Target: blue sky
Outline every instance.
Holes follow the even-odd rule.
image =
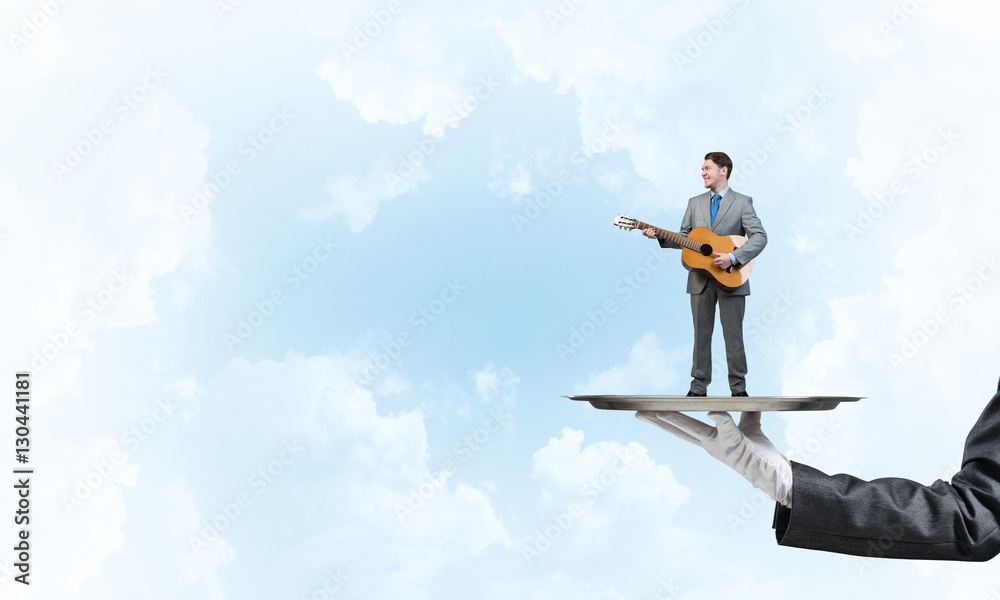
[[[966,433],[996,388],[997,257],[988,223],[1000,214],[988,191],[996,157],[995,6],[980,2],[847,2],[830,5],[754,1],[597,3],[320,2],[286,5],[256,0],[53,3],[15,0],[0,8],[3,74],[0,257],[6,277],[3,364],[33,371],[33,585],[16,584],[11,553],[0,556],[0,589],[9,597],[154,598],[695,598],[906,593],[921,597],[986,598],[1000,585],[984,566],[872,560],[777,547],[770,526],[773,503],[703,452],[619,412],[603,412],[561,397],[581,393],[683,394],[688,388],[692,330],[679,255],[611,224],[617,213],[676,230],[688,198],[703,191],[699,168],[706,151],[725,150],[735,161],[733,188],[752,197],[770,239],[754,270],[745,321],[752,395],[865,395],[867,400],[826,413],[765,414],[764,430],[788,456],[827,471],[932,481],[955,472]],[[714,393],[727,393],[721,335],[717,336]],[[13,541],[17,530],[5,517],[0,538]]]

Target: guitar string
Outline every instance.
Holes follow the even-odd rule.
[[[644,230],[648,228],[652,228],[656,231],[658,236],[664,237],[689,249],[700,252],[701,244],[673,232],[668,231],[640,221],[636,221],[636,228]]]

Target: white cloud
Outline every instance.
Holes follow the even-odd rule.
[[[9,230],[7,246],[23,248],[25,253],[0,252],[0,263],[23,282],[25,293],[4,298],[2,308],[9,313],[24,315],[18,324],[20,338],[39,351],[69,325],[79,332],[70,340],[70,352],[81,343],[90,344],[89,335],[102,328],[122,328],[148,324],[158,320],[149,285],[153,279],[176,271],[183,261],[206,252],[210,243],[209,218],[190,226],[183,226],[178,207],[199,184],[206,173],[203,152],[209,133],[178,102],[164,93],[153,95],[108,137],[101,149],[104,159],[115,165],[115,177],[106,177],[96,157],[82,164],[68,179],[60,193],[20,190],[0,177],[7,212],[18,225]],[[10,357],[21,365],[32,362],[32,351]],[[101,199],[96,204],[84,201],[93,195]]]
[[[385,568],[396,571],[386,581],[387,590],[424,585],[456,561],[475,556],[494,545],[510,545],[508,534],[493,506],[488,480],[477,486],[450,482],[450,475],[431,462],[423,413],[419,410],[380,415],[370,392],[354,383],[364,364],[341,355],[306,357],[292,352],[282,362],[233,360],[220,375],[207,386],[209,402],[224,403],[224,397],[237,397],[248,414],[271,414],[265,421],[244,424],[244,434],[274,440],[302,436],[310,447],[303,460],[315,468],[330,461],[319,487],[332,495],[331,502],[339,508],[319,524],[318,538],[343,542],[342,536],[349,536],[352,550],[341,554],[343,560],[388,553]],[[509,370],[488,368],[475,375],[477,390],[485,396],[512,396],[516,378]]]
[[[421,123],[425,134],[449,133],[469,116],[462,104],[480,77],[494,75],[501,89],[532,78],[579,100],[580,139],[598,139],[609,115],[620,115],[635,127],[607,147],[628,150],[636,174],[655,184],[644,206],[679,208],[687,194],[675,194],[708,143],[747,149],[773,133],[769,117],[797,104],[805,82],[763,99],[753,79],[769,72],[820,73],[849,82],[832,111],[853,113],[853,93],[869,94],[869,72],[890,74],[859,111],[858,149],[845,174],[866,198],[884,191],[914,154],[933,144],[938,127],[954,126],[961,139],[853,244],[841,244],[839,208],[854,218],[853,198],[828,198],[821,209],[801,203],[794,247],[821,256],[827,280],[787,320],[805,324],[791,338],[783,382],[786,393],[869,393],[870,399],[825,415],[789,414],[788,445],[807,448],[826,419],[835,417],[841,429],[808,460],[824,468],[866,475],[938,476],[959,449],[965,432],[996,384],[997,350],[989,343],[998,280],[983,288],[896,373],[885,356],[919,333],[938,308],[953,309],[948,294],[974,276],[993,239],[977,229],[999,216],[987,188],[997,126],[990,120],[997,89],[973,58],[994,55],[991,10],[979,2],[929,3],[888,43],[879,36],[876,20],[891,13],[893,2],[797,9],[794,18],[813,23],[831,48],[856,61],[845,79],[839,61],[807,47],[790,53],[783,37],[758,35],[793,24],[756,2],[689,69],[678,71],[673,57],[729,4],[642,3],[628,7],[584,3],[554,28],[541,8],[525,3],[427,7],[407,4],[351,62],[336,63],[358,27],[366,27],[378,5],[337,5],[327,21],[330,57],[316,72],[367,121],[390,124]],[[281,361],[231,361],[214,382],[185,380],[174,391],[201,400],[202,408],[185,422],[184,443],[221,458],[217,468],[190,469],[182,483],[156,482],[157,469],[182,465],[181,458],[139,464],[131,462],[88,503],[89,520],[67,520],[52,497],[38,502],[40,524],[61,537],[40,547],[36,563],[59,576],[48,580],[52,597],[115,588],[107,569],[150,564],[150,541],[128,534],[129,524],[161,518],[178,531],[196,528],[269,443],[300,434],[310,451],[254,509],[203,562],[181,553],[176,567],[214,598],[227,593],[227,578],[261,572],[261,540],[287,540],[283,519],[298,519],[304,535],[268,554],[267,572],[281,573],[299,563],[319,574],[334,560],[359,568],[372,555],[386,564],[353,573],[384,581],[372,596],[442,597],[465,575],[496,597],[593,598],[654,597],[661,573],[688,576],[684,597],[795,595],[802,592],[843,596],[845,588],[901,592],[898,581],[915,581],[917,592],[952,587],[955,596],[989,588],[982,571],[955,566],[921,570],[894,562],[857,584],[842,576],[840,557],[774,548],[766,523],[744,535],[703,536],[695,546],[674,521],[689,517],[699,531],[713,527],[713,516],[688,501],[672,470],[632,442],[583,442],[583,433],[568,427],[534,453],[504,458],[512,472],[537,476],[521,486],[487,466],[445,480],[401,528],[395,506],[438,474],[428,410],[412,410],[410,382],[391,372],[373,391],[355,385],[353,358],[291,354]],[[3,333],[27,347],[3,351],[4,364],[22,363],[79,315],[77,306],[107,286],[117,266],[126,265],[135,278],[38,377],[38,406],[52,415],[105,390],[83,390],[81,376],[101,354],[101,334],[156,324],[165,311],[158,289],[179,309],[199,299],[200,274],[211,273],[211,215],[182,227],[175,211],[205,179],[208,132],[167,89],[150,98],[64,186],[30,179],[39,156],[45,163],[92,113],[86,99],[122,84],[121,62],[110,71],[86,70],[118,48],[83,18],[105,19],[108,13],[71,4],[19,58],[0,58],[0,69],[13,92],[0,100],[6,115],[45,115],[54,130],[23,132],[12,117],[0,125],[10,137],[0,180],[4,219],[0,266],[17,287],[0,301],[10,320]],[[142,6],[199,24],[189,30],[160,26],[173,39],[207,39],[232,51],[214,67],[237,67],[250,48],[235,43],[247,31],[267,31],[276,47],[312,15],[247,2],[223,23],[203,8],[153,1]],[[675,391],[690,360],[688,343],[672,351],[650,333],[636,342],[625,362],[591,376],[579,391]],[[367,228],[383,203],[430,180],[431,170],[419,170],[393,195],[380,162],[369,173],[335,174],[328,182],[330,201],[303,213],[315,219],[342,217],[355,232]],[[581,489],[626,450],[639,457],[538,562],[525,566],[515,544],[545,528],[569,501],[591,498]],[[109,452],[114,442],[73,426],[38,438],[49,480],[68,483],[89,470],[90,451]],[[509,370],[488,366],[470,375],[465,395],[491,404],[514,399],[519,383]],[[539,170],[513,155],[499,176],[506,194],[526,193]],[[817,127],[795,139],[816,165],[844,163],[824,142],[835,138]],[[632,177],[627,170],[610,168],[597,173],[597,184],[627,198]],[[711,95],[715,73],[731,76],[740,108],[724,116],[733,99]],[[162,492],[170,510],[138,513],[130,497]],[[36,3],[0,8],[4,22],[16,24]],[[129,57],[138,57],[142,23],[129,22]],[[712,463],[693,489],[711,500]],[[705,565],[723,562],[726,576],[706,579]],[[121,408],[122,397],[110,396],[93,410]],[[192,83],[212,71],[177,74]],[[67,118],[66,97],[82,114]],[[520,503],[538,498],[535,516]],[[156,53],[170,48],[150,34]],[[756,52],[771,42],[779,52]],[[775,573],[778,560],[794,565]]]
[[[106,558],[121,548],[125,540],[124,528],[127,514],[123,489],[135,486],[139,469],[113,438],[102,436],[90,436],[80,445],[62,440],[50,433],[40,432],[33,437],[34,450],[29,455],[37,474],[19,476],[29,480],[28,523],[15,526],[12,519],[6,520],[0,530],[6,539],[14,540],[24,524],[28,526],[32,570],[29,588],[13,580],[16,570],[0,580],[0,591],[16,598],[31,598],[35,592],[53,597],[77,594],[86,582],[100,576]],[[50,571],[49,564],[59,567]]]
[[[674,522],[676,511],[690,499],[691,493],[687,487],[677,482],[670,467],[655,463],[641,444],[601,441],[584,446],[584,432],[564,427],[558,438],[554,437],[532,457],[532,474],[542,485],[539,503],[541,521],[528,535],[519,540],[519,551],[532,568],[565,570],[578,576],[590,586],[599,589],[635,590],[635,585],[641,582],[643,569],[665,562],[692,543],[692,535]],[[579,565],[599,555],[606,568],[599,572],[588,572]],[[645,549],[641,559],[634,553],[613,551],[627,546]]]
[[[526,76],[544,83],[557,77],[559,94],[573,90],[581,100],[579,115],[581,137],[587,145],[604,138],[596,153],[625,148],[631,151],[636,171],[663,190],[679,173],[672,158],[680,146],[661,131],[646,127],[634,133],[627,130],[633,121],[648,122],[656,113],[672,77],[649,79],[648,73],[673,72],[676,51],[683,46],[681,35],[700,27],[703,19],[716,17],[723,8],[647,2],[626,12],[596,4],[582,7],[555,28],[545,12],[523,3],[464,6],[407,6],[383,25],[371,25],[372,39],[357,35],[374,17],[362,6],[341,7],[324,18],[321,30],[335,42],[329,58],[316,70],[319,77],[329,83],[338,99],[353,103],[365,121],[404,124],[424,118],[423,133],[440,138],[460,123],[508,81],[517,83]],[[354,193],[367,186],[353,180],[337,181],[337,196],[357,198],[356,202],[336,198],[331,206],[312,214],[316,219],[345,213],[354,232],[369,224],[385,194],[381,193]],[[495,172],[490,187],[497,195],[522,196],[530,191],[529,173],[521,167],[504,177]],[[497,59],[496,38],[504,44],[516,67],[512,73]],[[627,129],[608,133],[610,117]],[[443,26],[453,33],[449,37],[436,34]],[[618,177],[607,181],[614,186]]]
[[[494,157],[493,163],[490,174],[491,179],[486,185],[495,196],[502,199],[512,196],[517,200],[530,193],[532,188],[531,175],[523,162],[519,161],[509,168],[506,162],[498,157]]]
[[[307,209],[304,216],[315,221],[343,215],[352,232],[360,232],[370,224],[382,202],[415,190],[421,182],[431,180],[431,174],[426,165],[439,144],[445,143],[449,130],[457,128],[504,86],[491,59],[492,51],[485,42],[483,33],[488,27],[478,12],[460,8],[399,2],[397,11],[390,11],[387,6],[372,10],[361,4],[339,4],[321,19],[320,31],[332,40],[334,46],[329,57],[316,68],[317,76],[330,84],[335,96],[354,105],[362,119],[372,123],[405,124],[424,119],[423,138],[400,153],[399,157],[380,157],[368,176],[341,175],[331,178],[328,188],[333,200],[321,206]],[[444,36],[433,33],[445,27],[452,35]]]
[[[122,489],[134,486],[139,465],[129,460],[116,466],[110,478],[94,472],[119,446],[100,429],[90,430],[90,421],[77,421],[75,403],[84,400],[95,407],[93,414],[117,405],[115,397],[93,401],[82,382],[86,363],[101,352],[98,340],[110,331],[154,324],[163,310],[152,297],[155,279],[178,272],[186,261],[204,262],[211,239],[209,218],[191,226],[183,225],[177,206],[204,180],[208,130],[164,87],[154,88],[126,118],[110,109],[123,80],[105,89],[106,80],[73,72],[73,65],[95,49],[79,49],[72,42],[78,19],[88,12],[60,4],[60,14],[15,58],[0,59],[0,71],[17,91],[0,98],[0,107],[6,115],[33,115],[30,125],[5,119],[3,126],[18,142],[6,145],[0,170],[0,194],[4,215],[0,267],[17,285],[17,293],[0,297],[0,310],[13,317],[4,326],[4,337],[17,341],[0,349],[0,363],[32,369],[35,386],[34,415],[46,420],[33,439],[41,477],[32,509],[38,518],[33,591],[53,597],[81,593],[105,570],[107,561],[126,544],[127,496]],[[100,119],[109,118],[114,126],[61,182],[52,170],[53,161],[65,161],[66,145],[85,147]],[[78,509],[70,513],[62,501],[89,476],[103,480]],[[107,90],[108,99],[93,113],[94,100]],[[89,31],[91,39],[105,39],[100,32]],[[73,110],[67,110],[66,98],[73,98]],[[40,9],[36,2],[25,15]]]
[[[358,233],[370,225],[382,203],[418,188],[420,183],[430,180],[430,173],[422,163],[400,167],[391,166],[387,163],[374,167],[367,175],[361,176],[349,174],[332,177],[328,183],[327,190],[332,199],[320,205],[307,208],[302,211],[302,216],[308,220],[324,220],[337,216],[343,216],[352,232]]]
[[[679,347],[669,351],[662,349],[658,334],[650,332],[643,335],[631,348],[626,363],[622,365],[616,365],[596,374],[590,374],[587,382],[577,385],[575,389],[577,394],[678,394],[682,387],[686,389],[686,380],[682,375],[682,370],[690,359],[690,351]]]
[[[333,41],[334,47],[329,57],[317,69],[318,76],[329,83],[338,99],[352,102],[365,121],[403,124],[425,118],[424,134],[442,137],[447,128],[455,128],[469,114],[473,101],[482,101],[486,96],[477,99],[474,94],[481,77],[493,75],[487,71],[488,51],[482,39],[483,25],[479,12],[435,5],[423,5],[400,2],[401,10],[393,17],[382,9],[384,25],[379,23],[365,5],[339,5],[325,17],[323,30]],[[358,28],[372,32],[375,36],[359,35]],[[449,31],[450,35],[434,34],[443,30]]]
[[[981,167],[996,162],[998,153],[991,141],[1000,131],[996,123],[986,117],[1000,88],[995,81],[983,80],[977,94],[955,94],[979,69],[964,58],[968,48],[927,44],[925,40],[944,33],[913,21],[904,32],[913,45],[858,111],[857,156],[848,159],[845,174],[866,200],[860,208],[875,216],[863,224],[855,210],[837,214],[845,220],[821,223],[803,220],[801,235],[855,226],[854,240],[828,245],[829,269],[816,297],[826,297],[830,332],[800,337],[784,364],[783,392],[870,396],[856,405],[839,407],[834,415],[843,430],[807,461],[827,470],[853,472],[863,477],[895,475],[926,481],[949,476],[970,426],[994,391],[999,374],[988,366],[998,364],[1000,353],[988,333],[1000,327],[1000,320],[993,309],[1000,294],[999,257],[991,240],[972,233],[978,223],[990,223],[1000,218],[1000,208],[984,188]],[[805,445],[822,425],[824,415],[788,415],[787,441],[792,447]],[[894,186],[905,191],[884,202]],[[930,15],[930,5],[918,14],[920,21]],[[837,286],[862,289],[846,293]]]
[[[483,404],[508,407],[512,406],[516,396],[517,386],[520,382],[516,374],[508,367],[495,368],[492,363],[487,363],[484,368],[472,374],[476,387],[476,393]]]
[[[206,591],[206,598],[213,600],[223,600],[228,597],[218,571],[221,566],[236,560],[236,552],[225,538],[213,540],[196,552],[192,551],[191,544],[192,534],[203,530],[206,520],[200,513],[193,499],[193,493],[187,490],[182,480],[177,480],[161,488],[161,497],[168,510],[164,516],[163,533],[172,543],[172,549],[178,561],[178,570],[186,582],[201,583]]]

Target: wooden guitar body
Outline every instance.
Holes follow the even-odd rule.
[[[748,239],[739,235],[720,236],[703,227],[695,228],[686,236],[658,228],[630,217],[618,214],[612,223],[621,229],[632,230],[653,229],[659,239],[666,239],[682,248],[682,264],[686,269],[704,273],[720,287],[729,291],[733,291],[743,285],[749,278],[755,259],[751,259],[746,264],[724,270],[715,265],[713,253],[728,254],[745,243]]]
[[[701,227],[693,229],[686,238],[707,246],[711,247],[707,256],[703,253],[707,250],[698,251],[687,248],[682,248],[682,265],[689,270],[705,273],[721,287],[730,291],[735,290],[748,280],[753,267],[755,259],[751,259],[748,263],[725,270],[721,269],[714,264],[713,251],[726,255],[742,245],[748,240],[744,237],[735,235],[729,236],[720,236],[715,234],[707,228]]]

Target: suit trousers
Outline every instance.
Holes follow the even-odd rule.
[[[746,296],[721,293],[718,287],[712,282],[708,282],[703,291],[698,294],[691,294],[691,305],[694,329],[694,341],[690,391],[696,394],[705,394],[712,377],[712,337],[714,328],[716,303],[718,304],[726,349],[730,389],[732,393],[745,392],[746,385],[747,364],[743,336],[743,324]]]

